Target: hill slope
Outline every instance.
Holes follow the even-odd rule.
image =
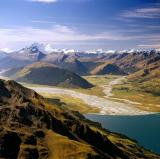
[[[69,71],[58,67],[52,64],[50,64],[42,62],[39,62],[32,64],[25,67],[20,71],[16,73],[17,77],[15,79],[20,82],[24,82],[37,84],[48,85],[56,86],[71,87],[90,88],[93,86],[93,85],[88,82],[84,79],[78,75]]]
[[[128,53],[117,56],[114,60],[114,64],[115,64],[125,71],[126,72],[130,73],[134,73],[135,72],[143,69],[150,64],[160,60],[160,53],[155,51],[156,50],[151,50],[153,51],[144,51],[140,52]]]
[[[159,61],[152,63],[148,65],[143,69],[135,73],[128,76],[128,80],[133,83],[136,83],[139,88],[143,91],[147,93],[150,93],[157,96],[160,96],[160,61]]]
[[[93,70],[92,69],[91,74],[102,75],[108,74],[117,75],[123,75],[127,74],[123,71],[117,66],[116,65],[107,63],[106,65],[106,63],[104,64],[103,64],[97,67]]]
[[[72,59],[74,60],[67,60],[60,65],[61,67],[70,71],[75,72],[75,73],[80,75],[84,75],[88,74],[88,69],[83,63],[76,59]]]
[[[4,158],[19,159],[23,158],[26,159],[46,159],[50,158],[55,159],[69,159],[73,158],[80,159],[116,159],[120,158],[125,159],[131,159],[142,158],[149,159],[153,158],[158,159],[160,157],[155,155],[139,146],[133,141],[125,137],[107,131],[103,129],[96,123],[87,120],[80,114],[76,112],[72,112],[60,106],[60,103],[50,104],[41,96],[35,92],[26,88],[25,88],[13,81],[8,81],[0,80],[0,148],[0,158]],[[107,137],[110,136],[113,140],[113,142]]]

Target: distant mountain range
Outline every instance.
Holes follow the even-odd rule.
[[[8,70],[4,75],[12,76],[14,72],[19,71],[29,65],[39,62],[44,62],[50,64],[56,65],[61,72],[67,72],[66,74],[71,75],[70,80],[75,73],[81,76],[84,75],[103,75],[108,74],[121,75],[125,75],[134,73],[138,71],[144,70],[152,65],[156,64],[156,69],[160,69],[160,63],[159,65],[160,57],[160,52],[155,50],[147,51],[135,51],[133,50],[120,52],[114,51],[110,51],[103,53],[103,51],[91,52],[80,52],[72,50],[66,50],[52,49],[49,45],[47,50],[41,45],[37,44],[33,44],[30,46],[22,49],[8,54],[4,52],[0,52],[0,70]],[[21,78],[17,77],[18,81]],[[67,73],[69,71],[74,73]],[[25,76],[30,76],[29,74]],[[71,83],[74,81],[74,77],[73,80]],[[48,80],[50,79],[48,76]],[[64,78],[64,81],[66,82]],[[34,66],[36,65],[31,65]],[[79,86],[82,87],[84,86]]]
[[[159,156],[147,150],[140,146],[134,141],[122,135],[111,132],[102,128],[100,124],[86,119],[79,112],[67,110],[67,104],[66,104],[57,99],[49,101],[32,90],[26,88],[11,80],[8,81],[0,80],[0,158],[9,158],[14,159],[19,158],[36,159],[40,158],[44,159],[51,158],[63,158],[68,159],[72,158],[95,159],[119,159],[117,158],[128,159],[132,158],[135,159],[141,158],[150,159],[159,159]],[[128,75],[127,78],[130,82],[134,81],[138,88],[158,96],[160,91],[160,52],[154,50],[150,51],[145,51],[125,52],[121,53],[113,52],[104,53],[100,52],[92,53],[76,52],[72,50],[63,52],[47,48],[52,52],[48,52],[36,43],[30,46],[9,54],[2,52],[0,54],[0,69],[3,74],[19,82],[23,82],[46,85],[66,87],[90,88],[94,86],[79,75],[105,75],[109,74],[118,75]]]

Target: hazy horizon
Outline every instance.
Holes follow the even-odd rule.
[[[0,1],[0,12],[1,16],[0,21],[0,36],[1,38],[0,49],[4,49],[12,50],[19,49],[27,45],[29,45],[35,42],[49,44],[55,48],[65,48],[79,50],[101,49],[106,50],[142,49],[160,49],[160,0],[120,0],[118,4],[116,0],[43,0],[6,0],[4,1]]]

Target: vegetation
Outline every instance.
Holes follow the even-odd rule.
[[[55,99],[56,100],[60,101],[63,105],[63,107],[67,107],[66,108],[74,111],[78,111],[83,114],[85,114],[89,112],[90,113],[98,113],[100,112],[99,108],[93,107],[90,106],[85,103],[80,99],[71,97],[66,95],[61,95],[51,94],[45,93],[41,93],[41,96],[42,94],[45,98],[50,99],[48,100],[52,103],[55,103]]]
[[[74,111],[70,111],[62,106],[60,101],[55,100],[52,104],[46,100],[41,96],[32,90],[30,90],[20,85],[13,81],[6,81],[0,80],[0,136],[1,140],[0,145],[1,149],[3,147],[0,152],[0,158],[8,158],[19,159],[23,158],[32,159],[30,158],[39,159],[68,159],[72,158],[81,159],[116,159],[120,158],[127,159],[134,159],[138,158],[153,159],[151,158],[159,159],[160,157],[147,150],[140,146],[134,141],[128,138],[121,135],[110,132],[104,129],[97,123],[95,123],[86,119],[79,113]]]
[[[95,95],[100,97],[104,97],[105,95],[103,91],[103,90],[102,86],[106,85],[110,82],[120,76],[112,75],[93,75],[91,76],[83,76],[83,78],[87,80],[89,83],[93,84],[93,87],[91,88],[86,89],[76,88],[70,88],[68,89],[83,93],[91,95]],[[57,88],[54,86],[40,85],[36,84],[32,84],[21,82],[21,84],[27,87],[50,87]],[[61,86],[61,87],[58,88],[65,88]]]
[[[94,86],[78,75],[74,73],[64,69],[58,67],[52,64],[41,62],[36,62],[38,63],[34,63],[25,67],[14,75],[15,76],[15,80],[19,82],[24,82],[29,83],[46,85],[55,86],[69,87],[76,88],[84,88],[84,89],[93,87]]]
[[[140,71],[134,74],[130,75],[128,79],[130,80],[128,81],[134,82],[136,80],[137,84],[138,82],[141,90],[141,91],[152,94],[152,95],[156,96],[160,96],[160,72],[159,68],[155,68],[152,66]]]
[[[97,86],[106,85],[110,82],[120,76],[112,75],[93,75],[91,76],[84,76],[85,80],[86,79],[93,84]]]
[[[91,154],[97,155],[96,154],[91,147],[87,144],[78,142],[73,140],[73,141],[64,136],[57,134],[50,130],[49,129],[46,133],[45,142],[46,140],[47,145],[49,148],[49,158],[52,159],[63,159],[80,158],[78,159],[88,158],[87,154],[85,153],[87,152]],[[70,151],[73,150],[72,152]],[[63,153],[62,151],[63,149]]]
[[[120,100],[123,99],[129,100],[138,104],[135,106],[138,107],[143,110],[154,112],[160,111],[160,99],[158,93],[160,88],[159,83],[159,78],[149,78],[152,80],[147,80],[143,82],[140,81],[144,80],[144,77],[138,77],[137,79],[133,78],[133,75],[129,75],[122,84],[114,85],[113,88],[112,92],[113,96],[112,97],[120,99]],[[89,89],[72,88],[72,90],[91,95],[95,95],[100,97],[104,97],[105,95],[103,91],[103,86],[106,85],[113,80],[117,79],[120,76],[109,75],[105,75],[97,76],[94,75],[90,76],[84,76],[84,78],[94,85],[94,87]],[[82,101],[78,99],[74,98],[67,98],[69,97],[64,95],[60,95],[46,94],[44,91],[43,95],[47,95],[45,96],[50,98],[55,97],[68,104],[72,110],[77,110],[81,112],[82,113],[88,113],[88,109],[90,113],[95,113],[99,111],[98,109],[94,109],[87,105]],[[24,86],[30,86],[39,87],[39,85],[25,84],[23,83]],[[135,78],[137,75],[134,74]],[[115,100],[117,99],[112,99]]]
[[[159,95],[160,91],[160,82],[159,78],[153,78],[153,76],[150,78],[141,76],[137,76],[137,73],[135,77],[135,74],[133,79],[133,75],[131,75],[120,85],[115,85],[113,88],[113,97],[125,99],[140,103],[139,106],[140,108],[145,110],[159,112],[160,110],[160,99]]]
[[[88,89],[74,88],[72,90],[82,93],[88,94],[91,95],[95,95],[101,97],[103,97],[105,95],[102,88],[100,87],[102,86],[94,85],[94,87]]]
[[[107,62],[99,66],[97,66],[93,71],[92,69],[91,74],[102,75],[112,74],[113,75],[125,75],[126,73],[117,66],[113,64],[110,63],[112,62]]]

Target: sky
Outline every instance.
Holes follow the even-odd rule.
[[[92,50],[96,49],[111,50],[138,49],[160,49],[160,0],[0,0],[0,49],[7,50],[11,50],[18,49],[27,45],[29,45],[35,42],[46,44],[50,44],[55,48],[64,48],[80,50]]]

